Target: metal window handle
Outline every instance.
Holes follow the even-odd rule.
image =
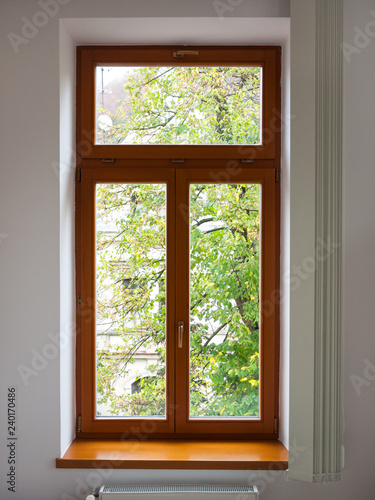
[[[182,348],[183,344],[183,339],[184,327],[184,323],[183,321],[179,321],[178,324],[178,347],[181,348]]]
[[[173,52],[173,57],[176,58],[184,58],[185,55],[199,55],[199,51],[189,50],[179,50]]]

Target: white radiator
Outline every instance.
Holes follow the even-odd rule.
[[[139,486],[129,485],[111,486],[105,485],[100,488],[99,495],[99,500],[200,500],[258,500],[258,491],[255,486],[207,485],[153,485]]]

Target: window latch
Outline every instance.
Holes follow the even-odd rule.
[[[199,51],[189,50],[181,50],[177,51],[174,51],[173,53],[173,57],[176,58],[184,58],[185,55],[199,55]]]
[[[183,341],[184,327],[184,323],[183,321],[179,321],[178,324],[178,347],[181,348],[183,347]]]

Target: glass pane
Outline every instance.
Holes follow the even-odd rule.
[[[262,97],[261,89],[262,75],[262,67],[97,67],[96,76],[96,144],[260,144]]]
[[[190,416],[202,418],[238,417],[247,418],[259,417],[259,310],[260,216],[260,201],[261,189],[259,184],[191,184],[190,189]]]
[[[165,389],[166,353],[165,330],[166,307],[165,292],[166,266],[166,186],[162,184],[98,184],[96,190],[96,302],[97,376],[96,387],[98,416],[153,417],[165,417],[166,398]]]

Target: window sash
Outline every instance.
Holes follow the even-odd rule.
[[[276,250],[277,225],[276,184],[273,170],[245,169],[240,172],[227,172],[226,183],[258,183],[262,185],[261,220],[261,263],[267,262],[267,265],[261,264],[261,276],[260,283],[261,295],[260,368],[260,418],[249,419],[237,417],[233,418],[215,418],[189,419],[189,365],[190,353],[187,341],[183,349],[176,349],[176,403],[179,410],[176,414],[176,431],[183,433],[228,433],[237,434],[260,433],[274,433],[274,418],[277,414],[277,371],[278,361],[276,324],[277,308],[273,297],[277,281],[278,265]],[[219,178],[223,171],[203,168],[181,169],[176,172],[176,226],[184,228],[176,242],[176,271],[178,300],[176,304],[176,321],[185,321],[185,331],[189,333],[189,227],[186,222],[184,210],[178,208],[189,207],[189,187],[191,183],[219,183],[211,179]],[[267,309],[265,314],[263,303]]]
[[[96,417],[96,310],[95,306],[96,300],[95,284],[96,266],[95,222],[96,212],[96,183],[103,183],[142,182],[165,183],[167,187],[167,293],[168,297],[175,297],[175,281],[174,276],[175,260],[173,229],[175,225],[174,205],[175,207],[174,192],[175,176],[172,169],[143,169],[142,171],[129,168],[119,170],[113,169],[100,169],[94,168],[82,168],[81,186],[82,184],[79,221],[81,235],[77,248],[77,260],[81,286],[81,306],[77,308],[77,319],[80,332],[77,359],[77,371],[80,375],[80,383],[78,387],[78,411],[82,418],[82,432],[120,432],[169,433],[174,430],[174,416],[173,412],[174,398],[174,381],[173,370],[167,370],[166,381],[167,410],[165,419],[134,418],[128,417]],[[167,334],[166,342],[167,356],[166,363],[168,368],[174,366],[174,337]],[[167,301],[167,332],[172,331],[174,322],[174,311],[173,302]]]
[[[175,50],[186,50],[186,47],[163,46],[153,47],[136,46],[132,47],[77,47],[77,74],[78,78],[77,99],[79,114],[77,133],[77,150],[79,157],[88,159],[101,158],[209,158],[235,159],[242,158],[262,160],[275,159],[279,153],[275,137],[280,129],[280,115],[277,111],[280,107],[279,75],[280,71],[280,48],[270,46],[252,48],[240,46],[224,47],[193,47],[198,55],[188,55],[181,59],[173,57]],[[262,66],[262,145],[115,145],[96,144],[95,137],[96,126],[95,121],[96,116],[95,73],[96,66],[106,65],[168,66]]]
[[[235,418],[221,419],[189,419],[189,347],[187,341],[182,349],[177,347],[177,321],[185,321],[185,331],[189,332],[189,225],[181,208],[189,206],[189,187],[192,182],[208,183],[220,177],[224,170],[207,168],[200,162],[191,169],[167,167],[163,169],[141,168],[135,169],[131,166],[133,162],[127,161],[125,166],[106,169],[86,165],[82,168],[80,215],[81,237],[78,250],[79,262],[79,273],[81,277],[81,305],[78,309],[78,319],[80,330],[78,356],[78,371],[81,375],[78,393],[79,413],[82,417],[82,432],[87,433],[128,433],[141,432],[149,435],[164,436],[176,433],[181,436],[205,434],[215,435],[232,434],[240,436],[274,435],[274,419],[277,414],[278,345],[277,326],[278,306],[273,297],[278,282],[277,229],[277,188],[274,169],[242,169],[239,173],[227,171],[226,183],[258,183],[262,185],[262,246],[261,262],[268,262],[268,266],[262,266],[260,287],[262,291],[261,303],[266,305],[266,314],[261,310],[261,321],[260,418],[248,419]],[[95,326],[96,322],[95,303],[95,197],[96,183],[127,183],[162,182],[167,184],[167,333],[166,337],[167,349],[166,361],[167,367],[167,413],[165,419],[121,417],[96,417],[96,349]]]

